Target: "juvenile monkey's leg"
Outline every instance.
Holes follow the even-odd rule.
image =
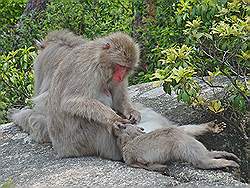
[[[167,166],[162,164],[154,163],[151,163],[147,164],[147,165],[145,169],[152,171],[163,172],[165,172],[167,170]]]
[[[159,164],[155,163],[151,163],[145,164],[138,162],[128,165],[135,168],[142,168],[147,170],[150,171],[165,172],[167,169],[166,165]]]
[[[217,155],[218,156],[220,152],[215,152],[213,157],[213,152],[208,151],[204,145],[200,142],[194,138],[188,135],[182,133],[182,136],[180,133],[179,137],[183,136],[182,140],[178,142],[179,141],[176,142],[174,147],[172,147],[176,149],[171,151],[175,158],[180,160],[189,162],[195,166],[195,167],[203,169],[214,169],[226,167],[239,167],[239,166],[236,162],[232,160],[222,159],[217,159],[213,158]]]
[[[213,158],[218,158],[216,159],[221,158],[230,159],[236,161],[236,162],[240,162],[240,160],[235,154],[224,151],[212,151],[209,153],[209,157],[210,156]]]
[[[239,163],[238,165],[235,161],[231,160],[223,159],[209,159],[205,158],[207,159],[203,159],[199,161],[195,164],[193,165],[197,167],[197,168],[206,169],[216,169],[228,167],[239,167]]]
[[[223,131],[225,127],[225,123],[224,122],[220,123],[216,123],[216,121],[211,121],[211,122],[195,125],[187,125],[179,126],[178,129],[185,131],[188,135],[193,136],[197,136],[202,135],[206,133],[219,133]]]

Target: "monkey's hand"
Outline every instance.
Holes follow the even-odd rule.
[[[117,125],[121,126],[125,126],[125,125],[130,123],[131,122],[127,119],[125,119],[120,116],[116,114],[115,115],[114,117],[110,119],[109,128],[109,129],[107,130],[112,131],[113,128],[119,126]]]
[[[115,118],[112,124],[114,125],[112,126],[119,126],[117,125],[122,126],[126,126],[126,124],[130,124],[130,120],[126,119],[123,118],[119,116],[119,118]]]
[[[129,111],[124,113],[124,116],[129,120],[131,124],[138,124],[140,122],[141,118],[140,112],[136,111],[138,110],[130,109]]]
[[[144,134],[145,132],[144,133],[144,128],[137,126],[135,126],[131,124],[117,124],[113,126],[113,130],[116,136],[119,136],[120,131],[118,130],[125,130],[125,129],[129,130],[127,129],[131,130],[131,129],[133,130],[133,134],[135,134],[137,131],[138,135]]]

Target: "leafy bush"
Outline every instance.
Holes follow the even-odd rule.
[[[132,34],[136,37],[141,46],[141,61],[139,69],[134,76],[130,79],[130,83],[133,84],[149,82],[152,77],[152,73],[154,72],[156,67],[159,67],[159,63],[158,61],[161,56],[161,51],[165,48],[169,47],[175,42],[179,41],[179,34],[174,24],[174,11],[173,6],[177,0],[171,0],[167,1],[163,0],[158,0],[156,4],[157,7],[155,11],[155,17],[149,16],[147,5],[145,3],[146,1],[135,0],[137,1],[133,1],[134,15],[141,15],[141,20],[136,22],[141,22],[137,28],[133,28]]]
[[[170,95],[173,91],[178,95],[178,100],[194,106],[201,106],[207,108],[214,113],[222,113],[226,110],[233,110],[235,115],[236,121],[240,119],[247,109],[248,99],[250,95],[248,78],[250,70],[249,62],[250,56],[250,52],[247,48],[248,43],[249,23],[249,18],[247,15],[247,5],[242,1],[234,1],[230,2],[210,0],[197,1],[195,0],[181,0],[177,5],[175,10],[176,20],[176,25],[182,28],[183,32],[179,33],[183,36],[183,43],[173,44],[173,46],[162,51],[161,68],[154,73],[154,77],[162,81],[165,91]],[[201,87],[196,78],[200,78],[211,87],[223,88],[225,92],[223,96],[212,99],[208,99],[201,95]],[[227,78],[229,83],[220,85],[214,85],[217,76],[223,76]]]
[[[107,1],[103,0],[97,1],[69,0],[54,0],[49,3],[45,11],[37,12],[32,12],[28,15],[20,19],[18,25],[15,27],[8,27],[0,28],[0,32],[3,33],[0,40],[1,50],[5,52],[22,48],[25,46],[32,46],[34,39],[42,39],[50,31],[65,28],[67,28],[74,32],[90,39],[114,31],[120,31],[131,32],[131,27],[132,13],[129,1]],[[6,6],[1,9],[13,8]]]
[[[22,14],[26,4],[27,0],[0,0],[0,18],[1,16],[0,23],[1,27],[8,25],[11,26],[15,25],[19,18]]]
[[[7,55],[3,54],[0,57],[0,79],[1,77],[0,88],[1,92],[0,93],[0,111],[1,109],[0,118],[0,123],[4,123],[6,120],[6,115],[7,107],[17,104],[21,106],[27,105],[28,101],[26,99],[30,99],[33,89],[33,77],[32,64],[34,59],[36,55],[34,48],[30,47],[31,48],[25,48],[10,52]]]

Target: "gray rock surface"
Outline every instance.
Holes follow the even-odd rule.
[[[116,162],[93,157],[70,158],[64,159],[58,158],[51,145],[43,145],[33,142],[27,134],[19,130],[19,128],[11,124],[0,125],[0,184],[11,178],[14,184],[20,186],[44,187],[51,186],[94,186],[123,187],[127,186],[132,187],[162,187],[179,186],[183,187],[228,186],[233,187],[237,186],[242,187],[248,187],[248,185],[242,183],[231,174],[220,170],[215,171],[211,170],[202,170],[196,169],[188,164],[184,163],[175,163],[169,164],[169,171],[166,176],[156,172],[151,172],[141,169],[136,169],[128,167],[123,162]],[[155,87],[153,83],[149,83],[130,87],[130,93],[131,97],[134,101],[141,102],[161,113],[168,116],[171,120],[180,124],[184,124],[204,121],[210,118],[203,114],[193,110],[177,102],[172,95],[167,97],[161,87]]]

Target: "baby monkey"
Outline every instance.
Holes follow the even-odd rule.
[[[225,167],[239,167],[238,163],[240,160],[237,156],[232,153],[224,151],[208,151],[204,145],[193,137],[177,127],[165,128],[158,129],[148,133],[143,133],[139,127],[131,125],[118,124],[117,126],[113,128],[113,133],[117,138],[117,143],[120,148],[122,152],[123,158],[126,164],[132,167],[141,168],[152,171],[164,172],[166,169],[166,163],[170,161],[185,161],[190,163],[196,167],[202,169],[217,169]]]

